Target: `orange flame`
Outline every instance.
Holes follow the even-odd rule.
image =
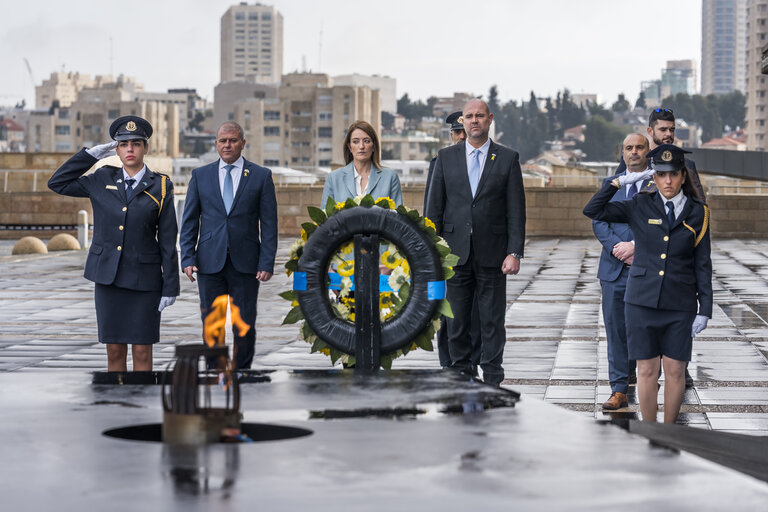
[[[203,336],[205,343],[210,347],[225,345],[227,310],[229,305],[232,323],[238,331],[238,335],[242,337],[249,331],[250,325],[244,322],[241,317],[239,308],[235,304],[231,303],[229,295],[221,295],[214,300],[209,313],[205,318],[203,330]]]

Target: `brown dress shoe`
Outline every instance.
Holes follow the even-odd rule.
[[[602,408],[608,410],[615,410],[623,407],[627,407],[628,405],[627,395],[623,393],[617,392],[612,392],[611,396],[607,401],[602,404]]]

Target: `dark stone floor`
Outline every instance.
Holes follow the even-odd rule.
[[[600,311],[600,286],[595,277],[600,248],[593,239],[531,239],[528,243],[520,275],[508,278],[507,345],[505,352],[506,385],[530,397],[542,399],[599,419],[607,418],[599,406],[609,395],[604,328]],[[690,370],[696,385],[686,393],[680,421],[692,426],[768,436],[768,241],[724,240],[713,243],[715,307],[709,326],[695,341]],[[69,252],[27,256],[10,256],[9,242],[0,243],[0,372],[85,371],[106,369],[104,349],[97,343],[91,283],[82,278],[83,252]],[[290,287],[290,280],[280,271],[260,291],[255,369],[330,368],[330,361],[325,356],[309,353],[309,346],[300,340],[296,326],[280,325],[290,305],[277,295]],[[196,285],[183,278],[181,298],[163,314],[162,342],[155,346],[155,368],[163,369],[173,355],[174,343],[198,340],[201,332]],[[418,351],[396,361],[394,368],[438,368],[436,352]],[[637,417],[636,398],[630,393],[630,406],[611,416]],[[285,262],[290,239],[281,242],[277,262]]]
[[[508,279],[506,387],[523,393],[520,404],[479,414],[442,415],[424,398],[415,398],[409,385],[383,386],[389,399],[351,384],[346,372],[302,372],[332,368],[326,356],[309,353],[309,346],[298,338],[297,326],[280,326],[290,304],[276,296],[291,285],[282,272],[260,290],[256,368],[271,373],[271,383],[244,386],[244,421],[284,423],[313,430],[311,437],[238,448],[216,446],[181,456],[167,445],[114,440],[100,435],[107,428],[160,421],[159,386],[92,386],[90,373],[106,367],[104,348],[96,342],[92,284],[82,278],[83,252],[11,257],[8,243],[0,243],[0,432],[5,441],[0,468],[0,501],[15,510],[81,510],[85,503],[114,510],[200,508],[225,504],[233,511],[257,504],[268,510],[390,509],[459,510],[473,505],[507,511],[510,504],[539,510],[666,509],[757,509],[768,500],[767,485],[688,454],[653,448],[644,439],[590,420],[635,417],[638,408],[632,396],[629,408],[609,416],[599,406],[609,393],[599,286],[595,276],[600,247],[592,239],[531,239],[520,275]],[[687,392],[680,421],[693,427],[764,436],[768,431],[768,242],[733,240],[714,243],[715,311],[709,328],[695,339],[691,370],[696,386]],[[164,369],[173,356],[175,343],[199,341],[201,331],[196,286],[183,279],[181,298],[163,314],[162,341],[154,347],[155,369]],[[419,400],[427,404],[419,417],[330,419],[308,413],[334,408],[356,411],[381,401],[408,406]],[[436,352],[417,351],[393,364],[399,370],[439,369]],[[477,391],[443,383],[432,388],[451,389],[462,398]],[[382,379],[415,379],[419,372],[396,372]],[[286,261],[289,239],[280,243],[278,262]],[[451,379],[439,371],[429,379]]]

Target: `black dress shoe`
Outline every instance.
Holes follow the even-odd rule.
[[[692,388],[694,385],[694,381],[687,368],[685,370],[685,388]]]

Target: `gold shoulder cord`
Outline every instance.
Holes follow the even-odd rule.
[[[706,233],[708,229],[708,225],[710,216],[710,212],[709,208],[705,205],[703,205],[704,209],[704,218],[701,231],[696,238],[694,246],[697,246],[703,238]]]
[[[167,177],[164,175],[162,175],[161,186],[161,197],[160,202],[146,190],[143,191],[157,204],[159,208],[158,215],[159,217],[162,210],[167,191],[166,182]]]

